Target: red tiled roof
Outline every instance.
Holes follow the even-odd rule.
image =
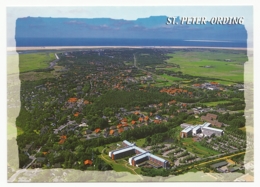
[[[161,123],[161,121],[156,119],[155,121],[154,119],[154,123],[159,124]]]
[[[110,130],[109,134],[112,135],[113,135],[114,131],[115,130]]]
[[[119,128],[118,131],[120,133],[121,133],[125,130],[123,128]]]
[[[85,160],[84,163],[84,165],[92,165],[94,163],[90,160]]]
[[[123,125],[122,124],[118,124],[117,127],[118,128],[122,127]]]
[[[76,117],[78,117],[79,113],[80,112],[77,112],[73,115]]]
[[[67,138],[65,135],[61,136],[60,139],[59,144],[63,144]]]
[[[75,98],[69,98],[68,102],[73,103],[77,101],[79,99]]]

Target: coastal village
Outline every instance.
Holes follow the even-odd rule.
[[[28,130],[31,138],[17,137],[20,156],[20,168],[61,168],[98,169],[92,167],[96,165],[101,170],[112,170],[110,162],[118,160],[110,158],[109,152],[122,149],[130,151],[128,155],[139,154],[146,154],[148,161],[139,156],[138,167],[142,168],[141,173],[149,176],[149,172],[144,168],[163,168],[172,172],[177,176],[183,168],[185,168],[222,157],[229,158],[210,163],[209,167],[196,167],[204,171],[213,171],[221,173],[238,172],[244,172],[245,164],[240,154],[247,149],[253,148],[252,137],[239,130],[245,125],[243,110],[245,106],[243,91],[244,85],[240,83],[228,84],[222,84],[215,80],[209,80],[198,77],[186,81],[190,77],[179,73],[169,73],[161,67],[170,66],[159,62],[166,60],[163,57],[153,64],[149,58],[143,64],[137,59],[145,58],[139,54],[150,54],[154,53],[158,56],[163,56],[170,51],[154,50],[147,50],[139,52],[138,50],[107,50],[99,49],[68,52],[61,52],[56,54],[59,58],[50,70],[54,78],[43,79],[35,81],[21,80],[21,98],[22,112],[16,125]],[[151,161],[153,153],[158,160],[164,160],[167,164],[160,166],[155,160]],[[166,79],[167,76],[177,77],[182,80],[172,82]],[[120,158],[130,158],[124,151],[120,151]],[[139,140],[143,140],[141,144],[135,145]],[[137,153],[132,150],[145,150]],[[128,141],[127,146],[122,143]],[[133,62],[133,53],[135,57]]]

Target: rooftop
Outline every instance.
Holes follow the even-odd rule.
[[[119,154],[126,151],[134,150],[136,147],[134,146],[129,146],[131,147],[126,147],[115,151],[113,152],[114,156],[115,154]]]
[[[191,126],[189,126],[187,127],[180,132],[182,132],[186,133],[192,130],[194,128]]]
[[[204,129],[210,130],[214,131],[223,132],[223,130],[209,127],[201,127]]]

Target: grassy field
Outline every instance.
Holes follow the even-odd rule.
[[[201,103],[209,107],[214,107],[218,105],[219,104],[223,104],[230,103],[230,101],[225,100],[223,101],[209,102]]]
[[[199,142],[194,142],[192,138],[183,138],[182,141],[183,145],[185,146],[188,151],[196,154],[201,157],[208,157],[208,156],[220,154],[219,152],[212,150],[202,146]]]
[[[142,147],[142,146],[145,142],[145,138],[141,138],[143,139],[139,139],[135,142],[138,147]]]
[[[200,118],[195,118],[193,119],[187,120],[186,123],[194,125],[201,124],[203,123]]]
[[[184,79],[177,77],[170,76],[166,74],[164,74],[160,76],[169,81],[175,82],[173,81],[179,81],[184,80]]]
[[[28,72],[20,74],[20,79],[24,81],[31,81],[43,79],[48,78],[53,78],[55,77],[53,73],[49,72]]]
[[[31,53],[29,54],[19,54],[19,63],[20,73],[31,71],[39,69],[47,68],[49,66],[49,62],[50,62],[56,59],[55,57],[55,53]]]
[[[129,172],[133,174],[134,174],[136,173],[132,170],[136,169],[132,166],[128,166],[128,162],[124,159],[112,160],[107,154],[103,154],[99,156],[99,157],[109,164],[111,164],[114,171],[121,172]]]
[[[183,72],[183,74],[187,74],[195,76],[199,76],[213,78],[217,78],[228,81],[242,82],[244,74],[244,64],[247,60],[246,52],[242,51],[237,51],[229,50],[231,51],[216,50],[212,51],[206,50],[200,50],[198,51],[194,50],[189,52],[179,51],[167,56],[172,57],[166,61],[170,63],[178,64],[181,68],[177,70]],[[169,70],[176,71],[176,68],[166,68]],[[231,59],[231,62],[226,62],[225,59]],[[203,66],[210,66],[210,68],[206,68]]]
[[[124,64],[128,66],[131,66],[129,65],[133,66],[135,64],[132,62],[128,62],[124,61]]]

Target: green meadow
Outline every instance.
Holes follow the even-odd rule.
[[[167,70],[178,71],[184,72],[182,74],[187,74],[195,76],[199,76],[204,77],[222,79],[220,80],[226,81],[243,82],[244,74],[244,64],[247,60],[247,56],[245,51],[239,50],[241,51],[235,50],[193,50],[189,51],[178,51],[174,53],[167,55],[172,58],[167,60],[167,63],[171,64],[176,64],[180,66],[180,68],[167,68]],[[225,61],[225,59],[230,59],[230,62]]]
[[[225,100],[223,101],[209,102],[201,103],[209,107],[214,107],[218,105],[219,104],[223,104],[232,103],[229,101]]]
[[[185,79],[183,79],[178,77],[174,77],[166,74],[162,74],[164,75],[161,75],[161,77],[169,81],[180,81]]]
[[[31,53],[27,54],[19,54],[19,63],[20,73],[31,71],[39,69],[47,68],[48,67],[50,62],[56,59],[55,57],[55,53]]]
[[[198,142],[194,142],[193,139],[194,138],[184,138],[181,140],[183,144],[187,150],[188,151],[189,151],[196,154],[201,157],[207,157],[212,155],[216,155],[220,153],[219,152],[209,149],[203,146]]]

